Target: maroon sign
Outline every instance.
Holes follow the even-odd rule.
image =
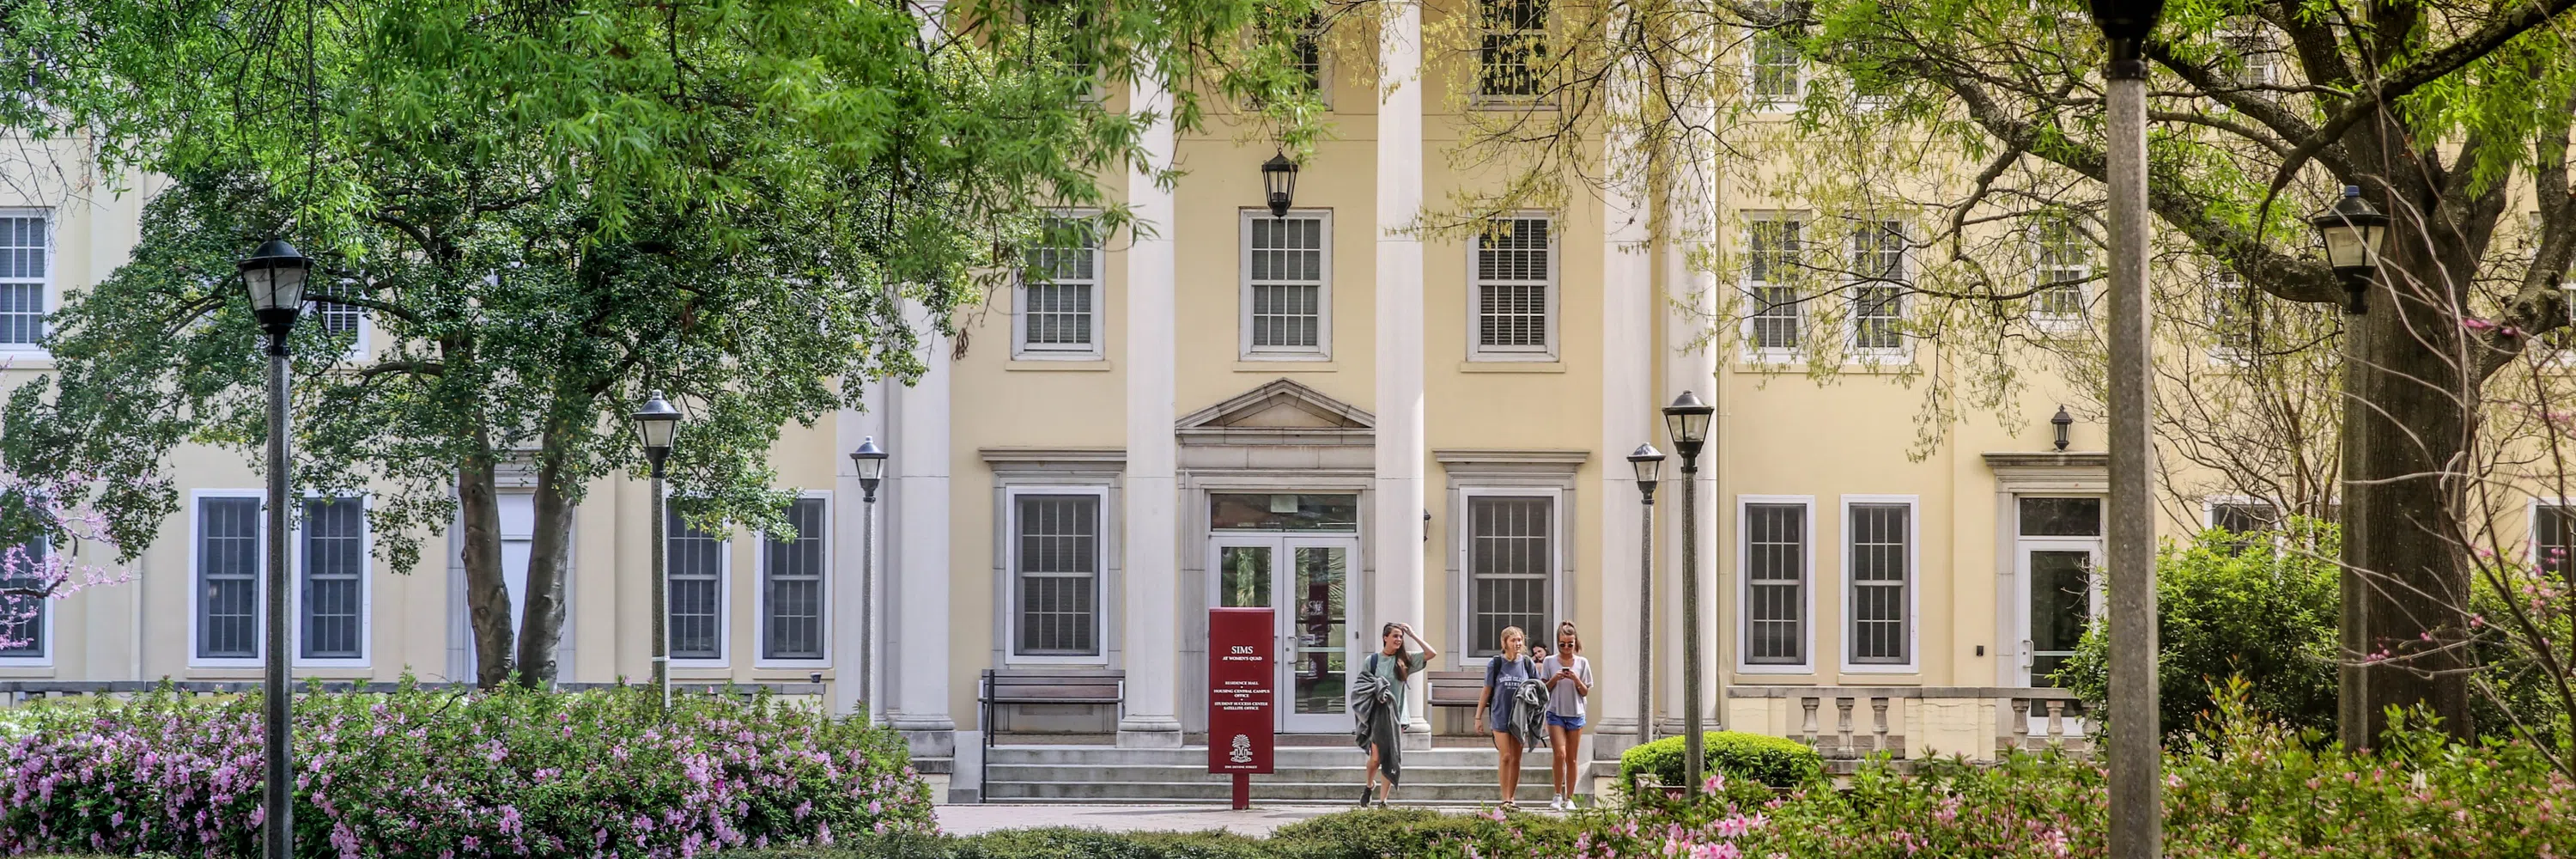
[[[1209,772],[1214,773],[1252,774],[1273,772],[1275,728],[1276,627],[1272,608],[1210,608],[1210,637]]]

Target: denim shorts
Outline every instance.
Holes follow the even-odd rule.
[[[1545,714],[1545,721],[1549,726],[1563,728],[1570,730],[1579,730],[1585,726],[1585,717],[1579,715],[1573,716],[1561,716],[1553,713]]]

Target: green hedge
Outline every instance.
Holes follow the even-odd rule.
[[[1731,778],[1756,781],[1775,787],[1799,787],[1822,779],[1822,756],[1812,748],[1791,739],[1742,732],[1720,731],[1703,734],[1704,765],[1708,772],[1722,773]],[[1683,736],[1672,736],[1628,749],[1621,757],[1620,781],[1632,786],[1638,773],[1652,773],[1662,785],[1677,786],[1684,784],[1685,753]]]
[[[1507,853],[1522,856],[1571,856],[1587,825],[1583,820],[1519,813],[1499,822],[1489,815],[1445,813],[1423,809],[1384,809],[1334,813],[1283,826],[1263,840],[1222,832],[1174,833],[1108,833],[1092,830],[1056,828],[1001,831],[972,836],[906,836],[848,839],[833,847],[722,852],[723,859],[1378,859],[1459,855],[1466,844],[1518,845]]]

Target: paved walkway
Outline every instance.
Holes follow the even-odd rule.
[[[996,830],[1044,827],[1070,827],[1122,832],[1156,831],[1177,832],[1224,830],[1250,836],[1265,836],[1281,826],[1325,814],[1350,810],[1352,806],[1258,806],[1238,812],[1222,806],[1031,804],[937,805],[936,816],[942,831],[956,835],[972,835]]]

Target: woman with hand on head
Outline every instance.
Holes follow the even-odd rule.
[[[1408,678],[1441,653],[1418,637],[1408,624],[1393,621],[1382,626],[1380,650],[1366,657],[1352,691],[1353,709],[1358,745],[1369,754],[1361,803],[1365,807],[1373,797],[1381,808],[1390,800],[1400,775],[1400,747]],[[1376,790],[1381,776],[1386,786],[1382,794]],[[1419,651],[1406,648],[1407,640],[1420,647]]]

